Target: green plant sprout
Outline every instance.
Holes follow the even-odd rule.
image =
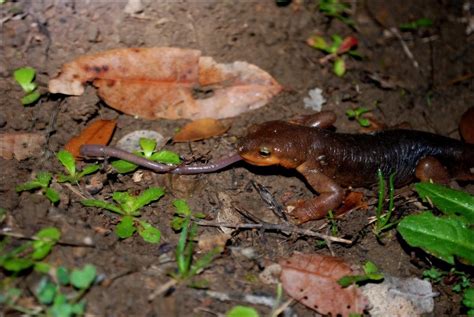
[[[378,181],[378,203],[376,211],[376,221],[373,230],[375,236],[379,239],[382,232],[389,229],[393,227],[398,223],[394,222],[390,222],[391,217],[394,209],[394,177],[395,173],[392,173],[389,177],[389,202],[388,211],[385,213],[383,213],[383,209],[385,198],[385,181],[381,169],[378,169],[377,173]]]
[[[337,221],[332,210],[329,210],[327,216],[327,218],[331,233],[332,236],[337,236],[339,232],[338,233],[338,228]]]
[[[416,21],[401,24],[399,27],[401,31],[413,31],[423,27],[430,27],[433,25],[433,21],[431,19],[427,18],[421,18],[417,20],[414,20]]]
[[[228,317],[259,317],[258,313],[254,308],[246,306],[238,305],[232,308],[227,312],[225,316]]]
[[[335,18],[348,25],[349,26],[354,27],[354,21],[349,17],[351,5],[350,4],[337,0],[319,0],[319,11],[328,17]]]
[[[346,110],[346,116],[349,118],[347,119],[356,120],[360,126],[364,127],[368,127],[370,126],[370,122],[367,118],[363,117],[364,114],[369,112],[372,111],[368,109],[363,107],[358,107],[354,109],[350,109]]]
[[[161,198],[164,194],[164,188],[152,187],[144,191],[139,196],[133,196],[126,192],[113,192],[112,199],[117,203],[115,204],[100,200],[92,199],[81,200],[81,203],[85,206],[102,208],[116,213],[122,216],[120,223],[115,227],[115,232],[120,239],[125,239],[130,237],[137,231],[144,241],[155,244],[160,242],[161,232],[146,221],[135,219],[141,215],[141,208]]]
[[[41,189],[43,193],[53,204],[57,203],[60,199],[59,193],[53,189],[49,187],[52,179],[51,173],[47,172],[38,172],[35,179],[20,185],[16,186],[16,192],[28,191],[37,189]]]
[[[35,102],[40,98],[41,94],[38,92],[36,83],[34,83],[34,79],[36,74],[36,72],[33,68],[29,67],[24,67],[18,69],[14,71],[14,78],[21,87],[25,93],[25,97],[22,97],[21,101],[23,105],[27,105],[31,104]]]
[[[59,240],[61,235],[59,230],[53,227],[49,227],[41,230],[33,236],[33,241],[26,242],[3,254],[3,250],[6,246],[6,241],[0,245],[0,251],[2,251],[2,255],[0,255],[0,266],[6,270],[16,274],[33,267],[37,271],[43,272],[48,270],[48,267],[45,263],[41,262],[50,252],[52,248]]]
[[[452,265],[456,264],[455,258],[467,265],[474,265],[474,196],[467,193],[451,189],[444,186],[427,182],[424,182],[415,184],[415,189],[424,200],[428,200],[439,210],[445,215],[436,217],[431,211],[426,211],[419,214],[410,215],[402,219],[397,228],[404,240],[412,247],[418,247],[438,258]]]
[[[462,302],[463,304],[467,309],[467,315],[471,317],[474,316],[474,288],[471,287],[465,291]]]
[[[93,173],[97,171],[101,167],[97,164],[91,165],[86,165],[82,171],[78,172],[76,166],[76,162],[73,155],[69,152],[65,150],[61,150],[56,155],[61,164],[64,166],[69,175],[59,174],[57,177],[57,181],[60,183],[66,182],[73,183],[77,183],[85,176]]]
[[[196,218],[203,219],[204,215],[200,213],[192,213],[187,203],[183,200],[179,199],[174,201],[173,204],[176,209],[175,216],[172,221],[171,225],[174,230],[181,231],[176,250],[177,273],[170,274],[173,278],[180,281],[187,280],[199,274],[212,262],[214,258],[222,252],[222,247],[216,247],[198,259],[193,264],[193,256],[195,244],[195,240],[197,235],[197,226],[191,219]],[[206,283],[204,283],[191,285],[195,287],[200,287]]]
[[[155,152],[156,146],[157,144],[155,140],[146,138],[140,138],[139,143],[141,151],[135,151],[134,154],[148,159],[154,161],[165,164],[174,164],[176,165],[181,163],[181,158],[180,160],[179,155],[171,151],[165,150]],[[110,163],[119,173],[123,174],[131,172],[137,170],[138,166],[134,164],[124,160],[117,160]]]
[[[338,284],[345,288],[353,284],[363,284],[369,282],[380,281],[384,279],[383,274],[378,271],[378,269],[374,263],[368,260],[363,266],[364,275],[357,275],[345,276],[338,280]]]
[[[434,283],[443,283],[445,286],[444,280],[449,280],[451,285],[453,285],[451,289],[455,292],[459,293],[471,286],[470,278],[468,274],[464,272],[456,270],[455,268],[451,268],[450,272],[442,271],[434,267],[430,269],[423,272],[423,277],[428,279]]]
[[[341,77],[345,74],[346,70],[345,56],[349,55],[356,58],[361,58],[361,54],[352,48],[357,47],[358,41],[355,37],[349,36],[343,39],[342,37],[336,34],[337,35],[332,35],[332,44],[328,44],[324,38],[320,36],[316,35],[308,39],[307,43],[312,47],[322,51],[328,54],[324,58],[320,59],[320,63],[323,64],[327,63],[329,61],[333,61],[333,71],[337,76]]]
[[[92,265],[86,264],[83,269],[75,269],[70,272],[68,269],[62,266],[55,268],[51,267],[47,275],[43,276],[32,292],[41,305],[39,309],[34,310],[21,306],[17,303],[21,297],[21,290],[17,288],[9,288],[5,290],[2,289],[0,295],[0,303],[11,309],[18,311],[31,316],[35,316],[39,315],[64,317],[79,316],[83,316],[85,312],[86,301],[80,299],[89,290],[96,278],[96,268]],[[66,293],[63,291],[70,290]]]

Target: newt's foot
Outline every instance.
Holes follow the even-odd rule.
[[[297,220],[298,224],[301,224],[312,220],[316,220],[324,218],[328,214],[328,209],[318,208],[319,207],[313,203],[315,202],[311,199],[307,200],[299,200],[289,204],[287,207],[287,209],[290,215]]]

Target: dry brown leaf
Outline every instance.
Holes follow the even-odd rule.
[[[228,64],[218,64],[210,57],[203,57],[198,50],[175,48],[129,48],[125,49],[117,49],[80,57],[70,63],[64,64],[59,75],[49,81],[49,92],[71,95],[81,95],[84,90],[84,83],[91,81],[97,87],[99,96],[110,106],[125,113],[148,119],[164,118],[173,119],[181,118],[196,119],[209,117],[214,118],[223,118],[235,116],[243,112],[258,108],[266,104],[272,97],[280,92],[282,88],[269,74],[254,65],[239,61]],[[199,91],[204,92],[199,98]]]
[[[193,121],[187,124],[174,136],[173,141],[176,142],[182,142],[195,141],[205,139],[223,134],[228,130],[230,126],[224,124],[220,121],[215,119],[210,118],[198,119],[200,120]]]
[[[43,135],[34,133],[5,133],[0,135],[0,157],[10,160],[14,158],[17,160],[23,160],[30,157],[36,157],[40,155],[46,142],[46,138]]]
[[[96,144],[105,145],[109,142],[111,138],[116,125],[116,120],[97,120],[87,126],[79,135],[72,138],[70,140],[64,147],[67,151],[69,151],[74,157],[78,158],[80,154],[79,150],[81,145],[88,144]]]
[[[280,278],[284,289],[291,297],[312,309],[323,315],[330,314],[334,316],[339,314],[344,317],[352,313],[362,314],[368,303],[367,299],[363,296],[361,291],[354,284],[343,289],[336,281],[344,276],[357,274],[348,264],[339,258],[315,254],[305,254],[295,253],[292,257],[281,261],[282,271]]]

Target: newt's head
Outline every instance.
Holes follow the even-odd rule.
[[[302,164],[306,159],[305,154],[307,150],[307,143],[304,131],[305,127],[300,126],[281,121],[270,121],[250,128],[248,134],[239,141],[238,147],[238,151],[241,157],[247,162],[253,165],[262,166],[275,165],[279,164],[287,168],[295,168]]]

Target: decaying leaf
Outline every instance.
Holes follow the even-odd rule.
[[[223,192],[218,192],[218,199],[221,204],[221,208],[218,209],[218,212],[216,217],[217,221],[221,223],[236,224],[236,225],[243,222],[240,216],[233,206],[233,201],[231,197],[227,193]],[[221,226],[220,228],[223,233],[230,235],[236,229]]]
[[[116,120],[97,120],[87,126],[79,135],[72,138],[70,140],[65,146],[64,148],[72,154],[76,158],[80,156],[79,150],[81,145],[88,144],[96,144],[105,145],[109,142],[111,138],[116,125]]]
[[[280,261],[282,272],[280,277],[283,287],[289,296],[321,314],[330,314],[333,316],[340,315],[344,317],[352,313],[362,314],[368,303],[366,298],[357,287],[353,285],[343,288],[336,282],[344,276],[357,274],[350,265],[339,258],[315,254],[304,254],[296,253],[290,258]]]
[[[80,57],[70,63],[64,64],[59,75],[49,81],[49,92],[73,95],[81,95],[84,90],[84,83],[91,81],[97,87],[99,96],[110,106],[125,113],[147,119],[166,118],[170,119],[185,118],[191,119],[206,118],[223,118],[235,116],[243,112],[258,108],[266,104],[268,100],[281,91],[282,87],[267,73],[254,65],[239,61],[228,64],[218,64],[210,57],[203,57],[199,50],[175,48],[129,48],[125,49],[117,49]]]
[[[176,142],[182,142],[195,141],[205,139],[223,134],[228,130],[230,126],[224,124],[220,121],[215,119],[209,118],[204,118],[193,121],[187,124],[174,136],[173,141]]]
[[[43,135],[35,133],[4,133],[0,135],[0,156],[1,158],[10,160],[14,158],[17,160],[23,160],[30,157],[36,157],[40,155],[46,142],[46,139]]]

